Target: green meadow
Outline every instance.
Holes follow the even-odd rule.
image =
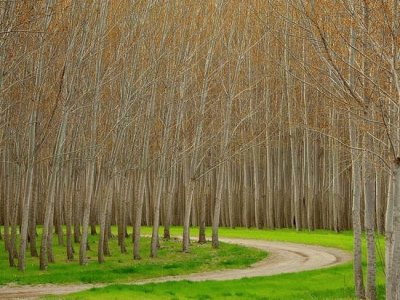
[[[39,271],[38,258],[32,258],[28,253],[26,273],[22,273],[15,269],[9,269],[5,251],[0,254],[0,284],[14,283],[18,284],[67,283],[111,283],[105,288],[96,288],[63,297],[63,299],[219,299],[353,299],[353,275],[352,262],[329,268],[311,271],[265,277],[246,278],[239,280],[195,282],[186,281],[139,285],[130,285],[126,283],[143,279],[231,268],[244,268],[267,257],[267,253],[256,249],[223,243],[218,250],[212,249],[210,243],[201,245],[193,240],[190,253],[182,253],[179,239],[174,238],[169,241],[160,240],[159,258],[150,258],[150,238],[142,237],[141,260],[132,260],[131,236],[126,239],[128,253],[120,254],[116,236],[109,240],[112,257],[106,257],[106,262],[101,265],[97,263],[97,235],[90,236],[89,264],[83,267],[79,266],[77,258],[69,262],[66,259],[65,247],[57,246],[56,236],[54,242],[54,251],[57,263],[49,264],[48,271]],[[220,228],[220,237],[282,241],[340,248],[352,252],[353,240],[352,232],[348,231],[337,233],[325,230],[307,231],[297,231],[290,229],[264,230],[241,228]],[[378,263],[377,274],[379,298],[384,300],[384,240],[380,235],[377,239],[377,259]],[[171,235],[178,238],[182,233],[182,227],[172,227]],[[151,233],[151,227],[142,227],[143,236]],[[198,229],[192,228],[191,237],[197,237]],[[212,231],[208,228],[207,234],[208,238]],[[4,243],[0,240],[0,247],[4,247]],[[116,235],[116,227],[112,231]],[[78,252],[78,244],[74,248]],[[365,244],[363,255],[365,260]]]
[[[266,257],[266,252],[237,245],[222,243],[220,249],[216,250],[211,248],[209,244],[192,243],[191,253],[182,253],[181,244],[176,238],[169,241],[160,240],[160,247],[157,258],[150,258],[150,238],[144,236],[141,240],[141,260],[133,260],[131,237],[126,239],[127,253],[121,253],[119,249],[116,236],[110,239],[110,248],[111,256],[106,258],[105,264],[97,264],[97,243],[98,235],[89,236],[90,249],[87,253],[89,257],[89,264],[81,267],[78,262],[79,250],[79,245],[74,246],[76,252],[74,261],[66,261],[66,246],[58,246],[56,235],[53,242],[54,247],[55,263],[51,263],[46,271],[39,271],[39,259],[31,256],[27,250],[27,267],[25,272],[21,272],[14,268],[9,268],[7,251],[0,251],[0,284],[14,283],[19,284],[35,284],[52,283],[56,284],[73,283],[118,283],[150,278],[232,268],[244,268]],[[0,247],[4,248],[4,242],[0,240]],[[112,232],[117,233],[114,227]]]
[[[239,280],[232,280],[220,282],[211,281],[199,282],[190,282],[186,281],[166,283],[148,284],[141,286],[118,284],[114,284],[104,288],[94,288],[90,290],[70,295],[64,299],[168,299],[172,300],[181,299],[300,299],[353,299],[353,275],[352,262],[334,267],[311,271],[265,277],[247,278]],[[312,232],[304,231],[298,232],[290,229],[268,230],[262,230],[238,228],[234,229],[222,228],[219,234],[223,237],[257,239],[292,242],[340,248],[352,252],[353,240],[352,231],[338,233],[324,230],[319,230]],[[378,262],[377,273],[379,299],[384,299],[384,273],[383,264],[384,242],[382,237],[377,237],[377,258]],[[181,234],[181,228],[176,227],[172,229],[172,234],[177,236]],[[193,237],[199,232],[194,228],[191,233]],[[143,233],[150,233],[151,228],[144,228]],[[193,242],[193,251],[197,246]],[[232,259],[237,255],[232,253]],[[207,249],[210,249],[210,245],[206,245]],[[365,260],[365,246],[364,248],[364,262]],[[208,237],[211,231],[208,230]]]

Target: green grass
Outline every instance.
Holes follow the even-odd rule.
[[[250,278],[220,282],[207,281],[194,283],[185,281],[171,283],[149,284],[142,286],[112,285],[105,288],[98,288],[68,296],[67,299],[165,299],[173,300],[182,299],[296,299],[353,299],[353,272],[351,263],[326,269],[265,277]],[[352,232],[335,233],[328,231],[318,230],[314,232],[298,232],[289,229],[285,229],[272,231],[237,228],[237,229],[223,229],[219,230],[221,236],[296,242],[299,243],[320,245],[340,248],[346,250],[352,251]],[[382,256],[384,244],[382,237],[378,237],[377,242],[378,258],[378,266],[377,270],[379,298],[384,300],[384,277],[382,261]],[[177,235],[181,234],[181,228],[173,228],[172,234]],[[149,232],[150,228],[143,228],[144,233]],[[198,230],[194,229],[191,235],[196,235]],[[364,246],[364,260],[365,258],[365,244]]]
[[[236,245],[224,244],[217,250],[212,249],[210,244],[201,245],[193,241],[191,253],[182,253],[181,248],[181,242],[176,240],[166,241],[161,240],[158,258],[150,258],[150,238],[141,238],[141,261],[132,260],[132,245],[129,237],[126,242],[128,252],[124,254],[120,253],[116,237],[110,240],[111,257],[106,257],[106,262],[102,264],[97,264],[97,236],[89,236],[89,242],[91,250],[87,253],[89,257],[89,263],[86,267],[78,265],[78,253],[75,254],[75,259],[69,263],[66,258],[66,247],[57,246],[56,236],[53,244],[56,263],[50,264],[47,271],[40,271],[38,258],[32,258],[27,250],[26,272],[22,272],[8,266],[8,257],[4,250],[4,242],[0,240],[0,284],[14,283],[19,284],[64,283],[96,283],[100,282],[113,283],[127,282],[142,279],[164,276],[231,268],[243,268],[266,257],[265,252]],[[79,246],[75,244],[75,250],[79,252]]]

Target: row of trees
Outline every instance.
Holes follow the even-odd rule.
[[[387,299],[399,298],[400,222],[400,160],[399,1],[345,0],[341,1],[263,0],[241,1],[216,0],[210,1],[109,1],[29,0],[0,2],[0,134],[1,175],[0,221],[10,264],[24,271],[27,248],[32,256],[39,256],[41,270],[54,260],[52,243],[54,233],[58,235],[58,243],[66,245],[68,260],[74,259],[74,243],[79,243],[79,263],[85,265],[89,229],[94,235],[99,224],[98,260],[101,264],[110,253],[108,246],[112,224],[118,225],[118,240],[122,252],[128,251],[125,238],[132,225],[133,258],[139,259],[141,224],[153,225],[151,256],[156,256],[160,223],[164,226],[164,238],[170,238],[169,228],[173,224],[183,225],[182,251],[190,251],[190,226],[200,226],[199,242],[205,242],[205,226],[212,225],[212,246],[218,247],[218,226],[270,228],[292,227],[298,230],[324,228],[338,231],[352,228],[354,232],[356,293],[359,298],[376,299],[376,275],[375,232],[384,233],[386,238]],[[361,230],[366,232],[368,248],[367,281],[364,289],[361,259]],[[37,225],[43,226],[37,242]]]

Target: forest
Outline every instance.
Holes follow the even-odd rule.
[[[17,268],[15,277],[27,271],[31,257],[36,261],[35,270],[45,272],[62,260],[81,267],[104,264],[118,252],[126,254],[132,264],[148,257],[159,260],[160,242],[179,238],[179,257],[211,239],[209,251],[222,248],[223,230],[250,230],[314,235],[321,231],[336,235],[351,233],[352,271],[350,296],[362,299],[400,299],[400,0],[118,0],[23,0],[0,0],[0,228],[2,273]],[[110,251],[113,240],[118,244]],[[96,243],[89,242],[95,235]]]

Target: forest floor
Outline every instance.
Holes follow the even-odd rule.
[[[223,242],[257,249],[268,252],[268,257],[254,264],[247,268],[241,269],[216,270],[197,273],[146,279],[129,282],[123,285],[142,285],[145,287],[149,283],[157,283],[186,280],[191,282],[213,280],[218,281],[257,277],[313,270],[329,267],[351,261],[351,256],[350,252],[335,248],[276,241],[268,241],[260,239],[226,238],[220,238]],[[105,287],[108,284],[71,284],[65,285],[46,284],[42,285],[14,286],[7,285],[0,288],[0,299],[10,299],[21,298],[28,299],[37,298],[46,295],[52,295],[59,296],[87,290],[98,290],[97,288]],[[82,297],[75,295],[73,299],[79,298],[84,299],[90,297],[87,295],[82,295]],[[175,299],[173,296],[168,299]],[[100,298],[104,298],[103,294]]]

